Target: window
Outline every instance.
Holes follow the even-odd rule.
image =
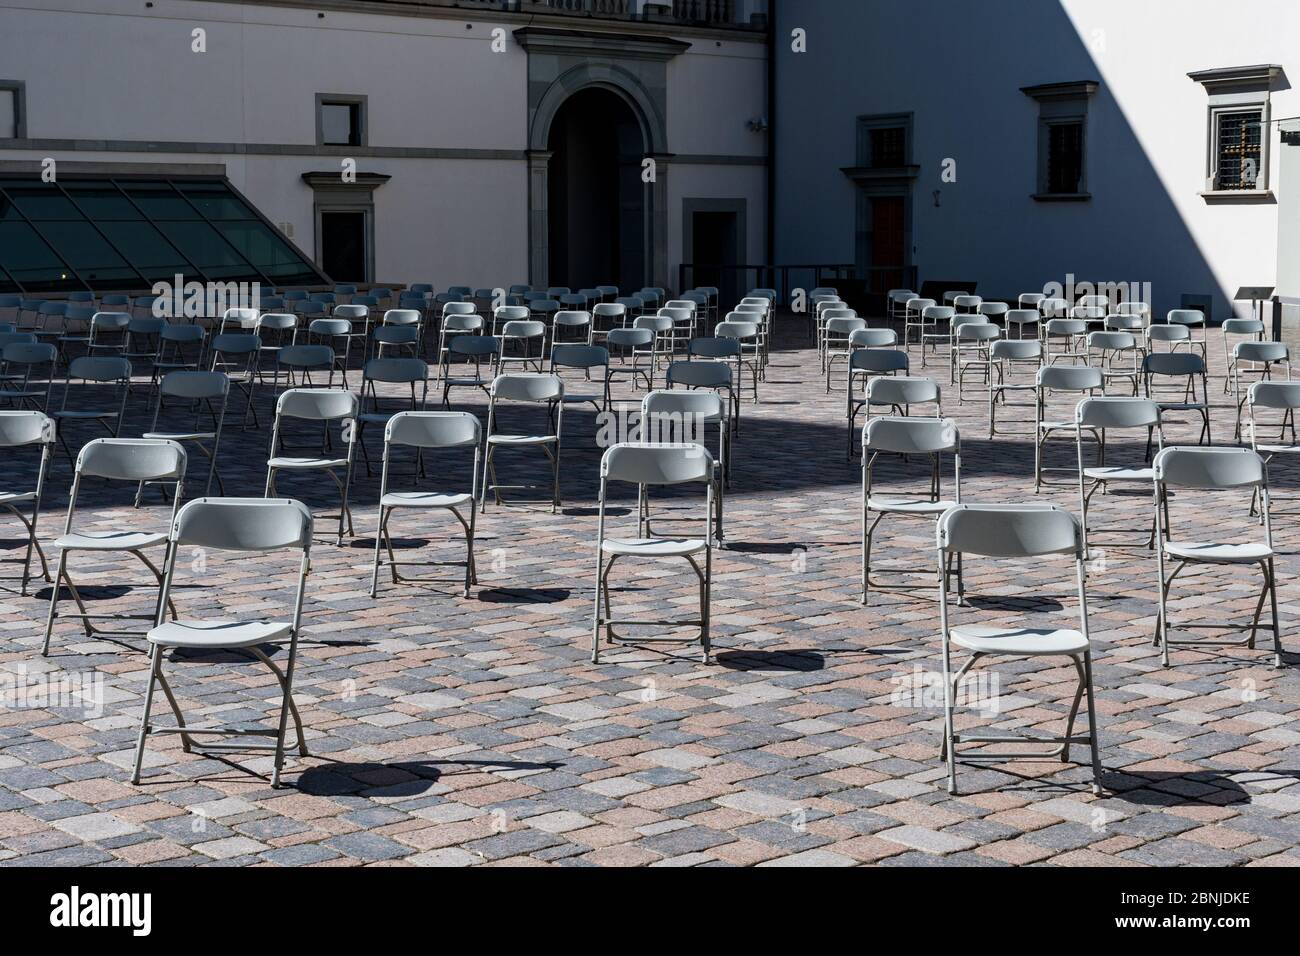
[[[1261,174],[1262,143],[1261,136],[1262,110],[1252,110],[1239,112],[1222,112],[1217,115],[1215,152],[1216,168],[1213,186],[1215,190],[1254,190]]]
[[[1022,92],[1037,101],[1039,110],[1037,145],[1036,187],[1032,198],[1038,201],[1085,201],[1091,198],[1087,188],[1087,117],[1090,98],[1097,91],[1098,83],[1091,81],[1048,84],[1023,88]]]
[[[77,178],[55,183],[43,183],[37,175],[0,177],[0,291],[41,292],[85,290],[100,291],[148,290],[157,281],[171,280],[179,273],[187,281],[243,281],[270,284],[326,284],[326,278],[222,179]]]
[[[1083,123],[1078,121],[1048,123],[1048,135],[1049,143],[1047,163],[1048,192],[1052,194],[1075,194],[1081,191],[1083,164]]]
[[[317,139],[319,145],[346,146],[361,146],[366,144],[365,119],[366,98],[358,96],[340,96],[317,94]]]
[[[20,81],[0,79],[0,139],[17,139],[26,138],[25,107],[25,84]]]
[[[906,164],[906,145],[905,128],[900,125],[870,129],[870,167],[875,168],[891,168],[900,167]]]
[[[1208,98],[1208,117],[1204,189],[1200,194],[1209,202],[1268,201],[1272,195],[1269,191],[1269,140],[1270,92],[1282,75],[1282,68],[1274,64],[1209,70],[1192,73],[1188,76],[1203,86]]]
[[[889,114],[887,115],[859,116],[857,120],[857,167],[862,169],[895,170],[909,166],[911,114]]]

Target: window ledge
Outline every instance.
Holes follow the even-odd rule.
[[[1037,193],[1030,195],[1035,202],[1050,203],[1087,202],[1092,198],[1090,193]]]
[[[1270,190],[1209,190],[1198,193],[1208,204],[1272,204],[1276,202],[1275,194]]]

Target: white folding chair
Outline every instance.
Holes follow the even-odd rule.
[[[638,439],[641,443],[664,444],[680,444],[695,443],[707,449],[705,432],[710,425],[718,429],[718,456],[714,463],[717,469],[715,504],[716,538],[721,547],[725,539],[724,522],[724,486],[727,480],[731,433],[726,402],[716,391],[661,390],[650,392],[643,398],[639,420]],[[647,492],[641,499],[645,514],[645,532],[651,536],[649,505],[650,496]]]
[[[1036,338],[1003,339],[992,342],[989,351],[990,372],[987,397],[989,425],[988,438],[993,439],[997,433],[997,412],[999,407],[1027,409],[1034,406],[1034,402],[1012,402],[1010,398],[1018,393],[1036,393],[1036,373],[1042,366],[1043,351],[1041,342]],[[1021,366],[1031,369],[1035,377],[1031,382],[1015,378],[1014,371]]]
[[[1085,399],[1077,404],[1075,418],[1075,431],[1084,551],[1089,552],[1088,514],[1092,498],[1099,489],[1106,494],[1112,485],[1119,484],[1150,490],[1155,471],[1148,465],[1153,437],[1158,451],[1164,448],[1159,406],[1149,400],[1135,397],[1100,397]],[[1141,466],[1107,464],[1107,436],[1111,431],[1145,430],[1147,453]],[[1096,463],[1090,467],[1084,464],[1083,435],[1086,430],[1096,437],[1098,449]],[[1154,548],[1156,527],[1153,520],[1148,548]]]
[[[184,753],[214,754],[272,752],[271,787],[279,788],[286,749],[295,749],[304,757],[309,755],[302,722],[292,694],[312,536],[312,517],[300,501],[232,498],[200,498],[186,505],[173,520],[162,600],[169,601],[176,573],[177,555],[183,547],[236,554],[301,550],[292,614],[289,621],[253,620],[243,621],[226,618],[175,618],[165,623],[160,609],[154,628],[147,633],[150,646],[150,676],[147,684],[130,783],[140,783],[146,738],[151,735],[180,734]],[[280,693],[277,727],[272,729],[244,724],[196,727],[188,723],[162,670],[163,656],[167,650],[188,652],[208,656],[218,652],[245,652],[268,667],[276,679]],[[161,687],[175,717],[175,727],[157,727],[150,721],[155,686]],[[287,657],[283,669],[274,662],[264,648],[287,641]],[[194,737],[214,735],[234,739],[201,745],[196,744]],[[287,721],[293,716],[296,741],[286,748]],[[244,741],[249,737],[275,738],[273,742]]]
[[[881,522],[889,515],[935,520],[952,507],[961,503],[961,458],[959,429],[953,420],[936,418],[879,417],[866,422],[862,435],[862,604],[868,604],[870,590],[915,590],[919,587],[932,587],[928,569],[912,571],[898,570],[898,574],[926,575],[926,585],[884,585],[871,580],[871,560],[874,535]],[[902,496],[881,495],[876,488],[876,467],[881,455],[901,456],[905,462],[915,455],[929,460],[929,482],[925,493]],[[943,454],[952,454],[954,470],[954,496],[950,499],[943,497],[941,473]],[[959,558],[956,571],[959,595],[964,592]]]
[[[849,355],[847,374],[847,400],[846,415],[848,422],[848,460],[853,459],[857,413],[867,406],[867,391],[874,376],[908,376],[910,372],[910,360],[907,352],[899,349],[881,348],[867,348],[854,351]],[[854,385],[859,378],[863,384],[860,398],[855,395]]]
[[[1155,509],[1158,532],[1159,604],[1155,642],[1160,647],[1163,666],[1170,667],[1170,647],[1174,645],[1201,647],[1255,646],[1265,600],[1270,601],[1275,667],[1282,666],[1267,469],[1262,458],[1250,448],[1179,448],[1165,448],[1154,461]],[[1179,630],[1206,629],[1249,632],[1240,639],[1175,637],[1169,621],[1168,602],[1171,583],[1189,566],[1249,568],[1256,565],[1263,575],[1263,584],[1251,624],[1200,621],[1179,624]],[[1238,492],[1251,489],[1253,499],[1258,499],[1263,531],[1263,541],[1208,541],[1198,534],[1189,539],[1174,538],[1169,510],[1170,488],[1189,493],[1197,491]],[[1166,563],[1174,562],[1174,570],[1166,576]],[[1204,521],[1194,521],[1193,527],[1204,527]]]
[[[282,471],[297,475],[325,473],[335,483],[340,495],[340,507],[336,545],[341,546],[345,531],[351,537],[354,533],[348,499],[355,452],[356,426],[359,404],[355,394],[347,390],[319,388],[286,389],[278,398],[271,440],[264,497],[268,499],[279,497],[276,480]],[[320,423],[323,435],[322,446],[319,455],[285,455],[285,426],[289,421]],[[332,424],[338,425],[345,450],[342,455],[332,454],[332,441],[329,430]],[[343,479],[336,473],[344,470]]]
[[[1035,385],[1035,463],[1034,484],[1035,494],[1039,493],[1045,482],[1045,473],[1069,471],[1073,477],[1074,468],[1046,468],[1043,463],[1044,452],[1047,442],[1055,433],[1065,431],[1073,437],[1077,426],[1073,415],[1068,419],[1049,418],[1047,403],[1050,397],[1058,393],[1074,394],[1083,397],[1092,397],[1102,388],[1103,382],[1101,370],[1084,366],[1048,366],[1038,369]]]
[[[172,441],[191,444],[210,461],[204,495],[210,495],[212,482],[215,476],[221,494],[224,495],[224,484],[217,468],[218,455],[231,382],[223,372],[179,370],[165,375],[160,385],[150,429],[142,436],[147,439]],[[160,431],[159,427],[164,405],[169,397],[192,407],[194,414],[192,428],[177,431]],[[145,482],[141,482],[137,489],[136,506],[139,507]],[[211,428],[202,427],[202,420],[205,410],[211,423]]]
[[[1204,357],[1189,351],[1185,352],[1153,352],[1143,357],[1142,368],[1145,398],[1156,398],[1161,410],[1162,416],[1170,412],[1195,412],[1202,420],[1202,429],[1197,443],[1213,444],[1206,368]],[[1154,389],[1168,379],[1182,382],[1183,401],[1160,400]],[[1201,397],[1199,402],[1196,397],[1196,383],[1199,378],[1201,389]]]
[[[715,470],[713,459],[701,444],[618,444],[607,450],[602,458],[600,474],[596,580],[592,640],[592,664],[598,663],[602,628],[606,643],[620,645],[667,644],[701,644],[704,664],[711,662],[710,620]],[[685,559],[698,578],[700,607],[698,619],[616,620],[612,611],[609,577],[617,561],[623,557],[634,559]],[[681,486],[688,483],[704,483],[706,490],[703,538],[658,538],[650,536],[643,501],[649,487]],[[636,538],[610,538],[605,534],[608,485],[610,481],[636,484],[638,528]],[[624,636],[614,626],[658,629],[655,633]],[[687,637],[672,633],[688,627],[695,631]],[[698,559],[703,554],[703,567]]]
[[[371,598],[377,597],[382,545],[387,552],[392,583],[417,580],[399,576],[400,566],[444,566],[449,562],[397,562],[388,524],[397,510],[437,510],[451,513],[461,524],[466,538],[466,557],[463,595],[468,598],[471,586],[477,582],[474,558],[475,519],[476,515],[474,490],[478,486],[481,451],[481,428],[477,417],[467,412],[433,412],[412,411],[395,414],[386,424],[382,474],[379,495],[379,514],[372,573]],[[413,448],[421,457],[425,452],[473,447],[473,465],[468,492],[414,490],[394,492],[389,490],[394,448]],[[468,521],[460,510],[468,505]]]
[[[168,542],[168,533],[117,529],[74,532],[73,527],[78,499],[85,478],[136,483],[143,481],[168,481],[174,483],[172,513],[174,519],[181,495],[186,466],[186,455],[181,445],[173,441],[110,438],[93,440],[84,445],[78,454],[63,533],[53,544],[60,554],[52,589],[41,654],[48,657],[56,618],[68,617],[80,621],[87,637],[141,637],[140,631],[100,629],[93,620],[155,620],[162,614],[163,571],[146,556],[145,551]],[[143,563],[155,577],[159,594],[156,608],[148,614],[91,614],[70,574],[69,561],[72,552],[89,552],[97,554],[128,553]],[[65,584],[80,613],[70,614],[58,612],[61,584]]]
[[[1229,374],[1232,382],[1236,420],[1233,440],[1240,440],[1242,415],[1247,396],[1242,393],[1243,372],[1256,372],[1262,381],[1269,381],[1273,379],[1275,367],[1284,372],[1287,380],[1291,379],[1291,367],[1289,359],[1289,348],[1285,343],[1268,341],[1247,341],[1236,343],[1230,357]]]
[[[959,505],[940,517],[937,528],[940,616],[945,698],[945,726],[941,757],[947,762],[949,794],[957,794],[956,765],[959,760],[964,763],[997,763],[1041,760],[1069,762],[1072,744],[1090,747],[1094,794],[1101,794],[1101,778],[1084,565],[1085,557],[1080,524],[1072,514],[1053,505]],[[1078,683],[1063,736],[1049,738],[955,731],[955,699],[963,679],[974,665],[984,659],[1055,657],[1068,657],[1076,668]],[[1005,559],[1041,559],[1056,555],[1069,556],[1074,559],[1079,607],[1079,629],[1064,628],[1047,621],[988,624],[952,624],[950,611],[948,567],[959,555]],[[1087,694],[1089,729],[1088,736],[1075,736],[1074,727],[1082,697]],[[1029,750],[993,750],[987,745],[1050,744],[1048,748]],[[972,654],[954,675],[951,664],[954,648]],[[962,744],[978,745],[959,754],[956,749]]]
[[[487,493],[491,490],[497,505],[504,505],[502,490],[535,490],[541,486],[531,485],[506,486],[498,483],[494,459],[498,448],[540,448],[550,462],[552,473],[552,513],[556,513],[561,505],[560,484],[560,457],[564,402],[564,383],[557,375],[524,373],[499,375],[492,384],[489,403],[484,468],[480,496],[480,511],[485,511]],[[505,431],[500,430],[500,410],[503,403],[526,404],[545,406],[551,430]]]
[[[0,410],[0,446],[7,459],[11,459],[22,449],[35,445],[39,447],[39,458],[34,485],[29,491],[16,488],[0,489],[0,507],[14,516],[23,526],[26,533],[25,557],[3,559],[23,564],[21,576],[4,578],[21,580],[20,594],[25,597],[30,579],[33,553],[40,557],[43,581],[50,581],[48,565],[36,533],[45,481],[55,439],[55,423],[42,412],[33,410]],[[30,509],[30,515],[24,514],[20,508]]]

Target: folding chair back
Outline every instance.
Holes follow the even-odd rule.
[[[939,384],[931,379],[898,376],[894,377],[882,377],[871,378],[867,387],[866,398],[868,405],[905,407],[915,404],[941,403],[941,394]]]
[[[76,477],[88,476],[132,482],[181,480],[184,476],[186,465],[186,454],[181,445],[171,440],[107,438],[93,439],[84,445],[77,456]]]
[[[666,381],[670,388],[676,384],[689,388],[714,388],[725,387],[730,388],[733,384],[733,370],[728,364],[716,361],[676,362],[669,365],[666,372]]]
[[[966,554],[998,558],[1025,558],[1069,553],[1081,559],[1083,552],[1080,524],[1073,514],[1055,505],[980,505],[962,504],[951,509],[940,518],[937,529],[938,549],[949,554]]]
[[[180,370],[171,372],[164,376],[159,386],[161,395],[190,400],[210,400],[223,398],[229,393],[230,383],[228,376],[221,372],[211,371]]]
[[[897,345],[898,336],[894,330],[878,328],[859,328],[851,333],[849,337],[849,346],[853,349],[867,349],[892,348]]]
[[[500,375],[493,382],[491,395],[493,402],[499,399],[508,401],[539,402],[557,401],[563,398],[564,388],[562,380],[557,375],[520,373]]]
[[[1080,366],[1049,366],[1040,369],[1037,374],[1036,382],[1039,389],[1045,391],[1072,391],[1079,392],[1102,388],[1103,378],[1101,370],[1096,368]]]
[[[909,455],[918,454],[960,453],[960,433],[954,421],[948,419],[895,417],[880,417],[867,422],[863,430],[863,452]]]
[[[313,519],[305,505],[294,499],[236,498],[200,498],[185,505],[176,516],[172,536],[175,545],[209,549],[217,551],[262,552],[285,549],[310,550]]]
[[[609,354],[606,348],[598,346],[572,344],[568,345],[555,345],[552,350],[551,363],[553,368],[558,367],[580,369],[587,369],[601,367],[607,367],[609,362]]]
[[[20,447],[34,443],[52,444],[55,439],[55,422],[39,410],[0,410],[0,447],[7,448]]]
[[[287,390],[278,397],[276,410],[277,418],[292,418],[317,421],[344,421],[357,417],[358,399],[350,390],[297,388]]]
[[[1265,381],[1252,384],[1247,395],[1250,406],[1282,410],[1300,409],[1300,381],[1275,382]]]
[[[1160,412],[1158,404],[1148,399],[1125,397],[1097,397],[1082,400],[1076,407],[1076,422],[1083,428],[1107,429],[1158,428],[1160,424]]]
[[[1266,468],[1263,460],[1253,449],[1226,447],[1176,447],[1165,449],[1157,455],[1153,466],[1157,484],[1201,490],[1227,490],[1246,487],[1258,487],[1266,484]]]
[[[853,352],[849,358],[849,367],[851,372],[864,372],[878,374],[885,374],[900,371],[905,373],[910,370],[910,361],[906,352],[900,350],[879,348],[881,349],[864,349]]]
[[[447,448],[478,445],[481,441],[481,426],[477,416],[467,412],[408,411],[399,413],[390,418],[385,428],[385,444],[421,448]]]
[[[698,481],[709,482],[714,471],[712,457],[702,446],[690,443],[622,443],[609,448],[602,457],[600,478],[640,485],[657,486],[675,485]]]

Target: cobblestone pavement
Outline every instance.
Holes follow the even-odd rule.
[[[367,595],[378,480],[360,469],[354,487],[356,535],[339,548],[322,536],[314,550],[296,692],[313,756],[288,760],[285,789],[270,788],[267,759],[218,760],[182,753],[177,737],[151,738],[141,787],[126,782],[147,669],[142,641],[89,641],[71,621],[60,624],[48,662],[38,655],[49,585],[0,596],[0,668],[11,694],[0,714],[0,861],[6,864],[210,864],[983,865],[1300,864],[1299,508],[1296,472],[1274,466],[1281,613],[1287,669],[1274,670],[1267,649],[1179,650],[1164,670],[1152,645],[1157,572],[1144,542],[1151,515],[1147,493],[1098,497],[1090,592],[1105,795],[1093,797],[1086,766],[1023,762],[958,769],[962,795],[948,796],[938,752],[942,722],[936,606],[930,577],[912,578],[923,588],[859,600],[859,470],[846,461],[842,385],[828,396],[813,352],[793,341],[775,352],[759,405],[745,404],[726,513],[727,545],[714,559],[715,664],[702,667],[696,653],[612,648],[597,667],[589,663],[598,451],[590,412],[566,415],[562,514],[533,501],[489,508],[479,525],[480,584],[466,600],[452,581],[382,587],[378,601]],[[177,600],[183,614],[269,615],[292,594],[288,562],[181,553]],[[973,687],[990,695],[997,713],[963,708],[957,725],[1059,732],[1075,684],[1069,662],[1043,659],[1000,664]],[[945,384],[946,407],[962,428],[967,501],[1031,501],[1032,417],[1008,411],[1012,435],[990,444],[982,395],[960,405]],[[181,655],[166,662],[182,707],[196,719],[267,722],[278,691],[264,667],[229,656]],[[968,618],[1009,621],[1029,611],[1063,622],[1076,612],[1068,561],[1027,564],[968,563]],[[1250,616],[1259,578],[1217,571],[1186,576],[1172,604],[1175,620]],[[689,571],[669,565],[625,572],[614,601],[626,611],[689,610],[695,598]],[[262,404],[262,430],[229,430],[221,464],[228,494],[261,495],[270,405]],[[1258,535],[1243,499],[1188,494],[1173,501],[1174,523],[1199,524],[1203,535]],[[97,608],[146,610],[150,595],[117,587],[141,569],[80,556],[75,566]],[[928,522],[886,521],[877,544],[884,569],[930,569],[934,534]],[[90,522],[164,527],[168,511],[155,488],[136,512],[129,489],[87,488]],[[460,557],[454,522],[415,515],[399,519],[399,547],[442,561]],[[46,707],[37,692],[60,678],[102,680],[101,707]],[[1211,333],[1215,439],[1231,437],[1232,402],[1223,392],[1224,354]],[[57,459],[41,535],[49,543],[62,517],[70,466]],[[331,503],[320,482],[282,483],[322,510]],[[436,460],[430,470],[463,485],[461,462]],[[1075,508],[1076,491],[1062,484],[1040,498]],[[1073,467],[1072,443],[1051,449],[1048,464]],[[508,471],[525,478],[543,473],[520,453]],[[0,465],[6,482],[16,482],[26,462],[13,456]],[[463,406],[484,414],[483,396],[462,390]],[[1170,428],[1170,439],[1195,440],[1191,423]],[[665,508],[695,505],[678,495]]]

